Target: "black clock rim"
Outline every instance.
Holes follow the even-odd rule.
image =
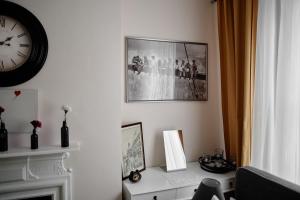
[[[46,60],[48,52],[48,39],[44,28],[40,21],[29,11],[23,7],[17,4],[7,1],[0,1],[0,15],[7,16],[15,19],[21,23],[27,30],[30,35],[32,43],[31,52],[29,57],[25,63],[21,66],[14,70],[5,72],[0,71],[0,87],[6,87],[18,85],[27,81],[31,79],[40,71],[44,64]]]

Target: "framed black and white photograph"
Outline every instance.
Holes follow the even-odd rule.
[[[126,38],[126,102],[147,101],[207,101],[208,97],[208,43],[183,42],[127,37]]]
[[[146,169],[145,164],[144,148],[143,139],[142,124],[143,123],[139,122],[137,123],[125,125],[122,126],[122,180],[127,179],[131,171],[135,171],[137,170],[142,171]]]

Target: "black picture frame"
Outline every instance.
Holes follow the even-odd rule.
[[[137,170],[140,172],[145,170],[146,169],[145,158],[144,148],[143,135],[142,122],[136,122],[138,123],[127,124],[122,126],[122,159],[121,165],[122,171],[122,180],[124,180],[128,178],[131,171],[133,171]]]
[[[208,101],[208,43],[167,40],[154,39],[148,38],[133,37],[127,36],[125,40],[125,98],[127,103],[134,102],[141,102],[148,101],[152,102],[171,101]]]
[[[17,4],[8,1],[0,1],[0,15],[8,16],[15,19],[21,23],[28,31],[31,37],[32,44],[31,51],[30,55],[27,61],[21,66],[14,70],[10,71],[0,71],[0,87],[5,87],[17,85],[25,82],[29,80],[35,76],[39,72],[43,66],[46,60],[48,52],[48,39],[44,28],[40,21],[29,11],[23,7]]]

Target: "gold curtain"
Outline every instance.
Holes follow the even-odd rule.
[[[255,61],[256,37],[256,28],[258,4],[258,0],[217,0],[218,14],[218,23],[219,35],[220,57],[221,78],[222,106],[225,144],[227,158],[235,159],[239,167],[250,163],[251,151],[251,137],[252,119],[253,97]]]

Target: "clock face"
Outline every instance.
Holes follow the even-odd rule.
[[[9,1],[4,0],[0,0],[0,87],[7,87],[17,85],[25,82],[33,78],[42,68],[46,60],[48,52],[48,39],[44,28],[40,21],[27,9],[19,5]]]
[[[18,68],[24,64],[28,59],[31,53],[32,47],[32,42],[31,37],[29,33],[25,27],[18,21],[13,18],[4,15],[0,15],[0,72],[6,72],[14,70]]]

